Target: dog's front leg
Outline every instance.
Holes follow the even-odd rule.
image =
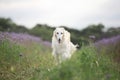
[[[55,61],[55,63],[57,66],[60,62],[59,58],[59,54],[54,50],[53,49],[53,53],[52,53],[54,57]]]

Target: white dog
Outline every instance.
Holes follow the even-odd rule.
[[[63,28],[56,28],[53,33],[52,42],[53,53],[52,53],[55,58],[55,59],[58,65],[58,63],[60,63],[65,60],[71,58],[72,53],[77,50],[76,49],[76,47],[79,45],[75,45],[71,42],[70,37],[70,33]]]

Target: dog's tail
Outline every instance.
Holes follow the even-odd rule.
[[[77,48],[79,48],[79,45],[77,44],[74,46]]]
[[[77,43],[75,46],[76,50],[77,49],[80,47]]]

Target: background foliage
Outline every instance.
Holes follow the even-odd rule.
[[[63,27],[68,30],[71,34],[71,38],[72,42],[77,43],[80,45],[85,44],[83,45],[88,44],[88,40],[90,36],[95,36],[95,41],[105,38],[107,38],[118,35],[120,34],[120,27],[116,28],[112,27],[106,30],[105,32],[104,28],[105,30],[105,26],[102,24],[96,24],[98,25],[93,24],[86,27],[86,28],[82,30],[78,30],[70,28],[69,28],[66,26],[61,26],[59,27]],[[24,26],[22,25],[18,25],[15,23],[9,18],[0,18],[0,31],[7,32],[11,32],[22,33],[26,33],[36,36],[40,37],[44,40],[51,41],[52,33],[55,28],[55,27],[47,25],[48,24],[39,24],[35,25],[32,29],[28,29]]]

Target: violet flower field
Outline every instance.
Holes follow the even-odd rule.
[[[97,49],[98,53],[100,54],[101,53],[105,53],[110,56],[116,61],[120,63],[120,35],[110,38],[106,39],[103,39],[99,41],[94,44]]]
[[[50,48],[51,44],[51,43],[47,41],[43,41],[40,37],[36,37],[28,34],[22,33],[18,33],[10,32],[12,33],[8,32],[0,32],[0,39],[1,41],[6,39],[7,40],[13,43],[20,44],[21,44],[25,45],[23,44],[27,45],[25,44],[35,43],[33,42],[40,44],[44,44],[42,45],[49,46]]]

